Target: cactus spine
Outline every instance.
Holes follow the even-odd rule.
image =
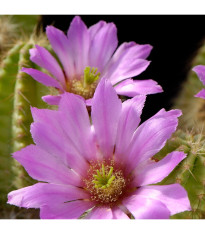
[[[194,134],[191,132],[185,132],[178,130],[174,135],[167,143],[165,147],[156,155],[153,157],[156,159],[160,159],[170,152],[176,150],[184,151],[188,155],[174,170],[170,175],[163,180],[160,184],[164,185],[176,183],[180,183],[186,190],[191,203],[192,211],[188,211],[174,215],[170,218],[174,218],[193,219],[191,218],[198,219],[205,218],[205,137],[200,134]]]
[[[0,189],[0,203],[6,201],[6,195],[11,188],[11,182],[13,175],[10,168],[12,161],[10,154],[12,152],[11,147],[12,142],[11,137],[11,127],[12,117],[11,117],[13,109],[13,97],[16,75],[18,68],[17,64],[18,62],[20,49],[23,47],[24,43],[17,43],[8,53],[5,59],[3,60],[0,71],[0,124],[1,128],[0,135]]]

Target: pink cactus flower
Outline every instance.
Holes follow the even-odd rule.
[[[166,111],[162,109],[155,115],[140,125],[140,117],[144,104],[146,96],[139,95],[122,103],[109,80],[101,79],[94,94],[91,111],[91,120],[88,114],[85,101],[82,97],[66,92],[62,95],[58,110],[54,110],[31,108],[34,121],[31,126],[31,132],[35,145],[30,145],[14,153],[13,157],[22,164],[30,176],[39,181],[39,183],[8,193],[8,203],[16,206],[28,208],[40,208],[40,218],[45,219],[75,219],[83,216],[88,219],[168,219],[171,215],[191,209],[186,190],[179,184],[161,185],[153,185],[164,179],[186,156],[183,152],[174,151],[158,162],[151,159],[161,149],[176,129],[181,111],[177,110]]]
[[[152,46],[148,45],[140,45],[133,42],[125,42],[116,49],[118,44],[116,27],[114,23],[108,23],[101,21],[94,25],[88,28],[86,26],[79,16],[75,16],[68,30],[67,36],[60,30],[50,25],[46,29],[47,36],[54,51],[60,62],[61,66],[57,61],[45,48],[38,46],[30,50],[30,58],[34,63],[47,70],[51,74],[49,75],[38,70],[30,68],[23,68],[22,71],[30,75],[36,80],[44,85],[56,88],[60,94],[69,92],[83,96],[87,100],[87,104],[91,104],[91,99],[98,84],[100,79],[104,77],[108,78],[116,90],[118,94],[133,97],[139,94],[152,94],[162,92],[162,88],[154,80],[134,80],[130,78],[138,75],[144,71],[148,66],[150,62],[146,60],[150,53]],[[55,96],[49,95],[43,97],[43,100],[49,104],[53,104],[58,105],[60,99],[60,95]]]
[[[200,80],[203,84],[204,86],[205,84],[205,66],[201,65],[197,65],[199,66],[195,66],[193,69],[193,70],[198,76]],[[205,99],[205,89],[203,89],[194,96],[197,97]]]

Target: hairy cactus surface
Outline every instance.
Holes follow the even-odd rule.
[[[33,63],[29,60],[29,49],[33,47],[36,43],[45,45],[47,42],[44,36],[30,35],[37,22],[38,16],[29,17],[27,16],[13,16],[12,21],[19,23],[14,26],[16,27],[23,24],[27,31],[24,30],[18,40],[12,40],[12,46],[1,46],[2,50],[1,49],[0,82],[0,162],[0,218],[24,218],[21,212],[23,211],[18,212],[17,209],[6,204],[7,200],[7,195],[9,191],[32,184],[34,182],[27,174],[20,164],[11,157],[12,152],[19,150],[32,142],[32,139],[30,135],[30,125],[32,121],[32,118],[30,110],[30,106],[43,107],[48,107],[41,99],[42,93],[44,94],[49,91],[42,85],[38,83],[29,76],[21,71],[21,67],[35,67]],[[2,29],[0,33],[2,37]]]
[[[24,45],[23,43],[18,43],[9,51],[7,57],[3,61],[1,65],[0,74],[0,128],[1,126],[0,135],[0,185],[0,203],[5,201],[6,196],[5,196],[8,191],[12,188],[11,183],[13,175],[10,168],[11,167],[12,159],[10,155],[12,151],[11,146],[12,146],[11,131],[12,114],[13,108],[13,100],[14,90],[16,78],[18,67],[19,54],[20,50]]]
[[[167,143],[166,145],[158,154],[154,156],[154,159],[160,160],[168,153],[174,150],[178,150],[183,151],[187,154],[187,157],[175,168],[173,172],[160,183],[164,185],[166,184],[179,183],[187,190],[189,199],[191,203],[192,211],[188,211],[174,215],[170,218],[179,219],[200,219],[205,218],[205,137],[201,133],[197,134],[192,132],[185,132],[178,130],[174,135]]]
[[[14,16],[8,15],[0,15],[0,61],[2,61],[7,55],[7,51],[13,47],[20,40],[24,40],[30,38],[29,33],[30,35],[33,31],[37,21],[39,20],[39,16],[37,15],[12,15]]]

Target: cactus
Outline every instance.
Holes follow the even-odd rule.
[[[184,115],[180,118],[179,125],[180,128],[185,130],[189,129],[190,130],[196,130],[196,132],[202,129],[204,133],[205,131],[204,123],[205,121],[205,100],[203,99],[194,97],[194,95],[198,93],[203,87],[203,85],[195,73],[191,69],[190,71],[187,78],[187,79],[183,85],[182,90],[177,98],[175,99],[175,103],[173,107],[176,108],[181,109]],[[197,65],[205,65],[205,43],[199,50],[197,54],[192,63],[192,68]]]
[[[20,54],[18,64],[19,69],[17,74],[16,79],[14,94],[14,100],[12,120],[12,139],[13,143],[12,147],[12,151],[15,152],[32,143],[32,140],[30,134],[30,125],[32,121],[32,118],[30,110],[30,106],[36,106],[36,82],[28,75],[20,71],[22,67],[32,67],[32,63],[29,60],[29,49],[33,47],[33,44],[28,43],[20,50]],[[17,189],[32,184],[29,179],[29,178],[21,165],[13,159],[13,169],[15,177],[13,183]]]
[[[27,35],[31,34],[33,31],[34,26],[39,19],[39,15],[31,15],[33,16],[27,15],[13,15],[15,16],[7,15],[0,15],[0,61],[2,61],[7,55],[8,50],[12,48],[18,41],[19,43],[19,39],[20,37],[22,41],[27,37],[29,37]]]
[[[29,60],[29,49],[34,47],[35,43],[31,40],[21,48],[20,53],[18,64],[18,71],[16,76],[16,80],[14,94],[14,98],[12,120],[12,152],[17,151],[34,142],[33,141],[30,134],[30,125],[33,121],[30,109],[31,106],[38,107],[45,107],[46,104],[41,100],[42,90],[45,94],[47,89],[37,82],[31,77],[25,73],[20,71],[22,67],[31,67],[36,68],[34,64]],[[17,162],[13,159],[13,170],[15,177],[13,181],[13,184],[17,189],[33,184],[34,180],[29,177],[22,166]]]
[[[11,48],[14,42],[17,38],[17,31],[18,25],[14,23],[11,17],[12,16],[0,16],[0,56],[1,60],[3,58],[3,54]]]
[[[192,211],[182,213],[172,216],[172,218],[192,218],[196,219],[205,218],[205,136],[205,100],[203,99],[194,97],[203,87],[203,85],[194,72],[190,69],[187,79],[183,85],[182,90],[179,95],[175,100],[174,108],[178,108],[182,110],[183,114],[179,121],[179,127],[180,129],[167,144],[163,150],[154,157],[160,159],[168,152],[178,148],[188,154],[187,157],[180,164],[161,184],[179,183],[182,184],[187,191],[191,202]],[[197,65],[205,65],[205,44],[203,44],[197,53],[192,63],[192,68]]]
[[[11,117],[13,105],[13,95],[15,82],[16,78],[16,74],[18,69],[17,63],[18,63],[20,49],[23,47],[24,43],[18,43],[9,51],[7,57],[3,60],[2,65],[0,72],[0,124],[1,128],[0,135],[0,189],[0,203],[5,200],[6,196],[5,195],[11,188],[11,182],[13,175],[11,172],[10,168],[12,160],[10,156],[11,150]],[[7,179],[4,178],[7,177]]]
[[[11,157],[11,153],[24,147],[32,142],[32,139],[30,135],[30,125],[33,120],[32,119],[30,110],[30,106],[43,107],[49,107],[41,100],[41,96],[47,94],[49,90],[42,85],[38,83],[26,74],[20,71],[23,65],[25,67],[27,66],[36,68],[34,64],[29,59],[29,49],[33,47],[35,44],[46,45],[47,41],[41,33],[39,36],[33,35],[29,38],[24,35],[21,38],[13,44],[11,48],[4,49],[4,54],[1,61],[0,72],[0,152],[0,218],[24,218],[24,214],[22,214],[22,210],[12,206],[6,205],[7,197],[8,192],[15,189],[25,186],[34,182],[27,174],[23,168]],[[28,28],[28,35],[31,31],[31,26],[34,28],[34,22]],[[31,212],[31,216],[37,217],[36,212]],[[17,17],[16,21],[20,21],[21,15],[19,20],[17,15],[13,18]],[[24,24],[28,23],[29,21],[24,20]],[[36,15],[32,20],[37,19]]]
[[[163,149],[156,155],[154,157],[155,160],[159,160],[163,158],[166,154],[172,151],[177,150],[183,151],[188,155],[174,170],[170,175],[163,180],[160,184],[166,185],[175,183],[179,183],[187,190],[189,199],[191,203],[192,211],[188,211],[174,215],[170,218],[177,219],[200,219],[205,218],[205,138],[202,134],[198,134],[191,132],[183,132],[182,130],[178,130],[174,135],[167,143]]]

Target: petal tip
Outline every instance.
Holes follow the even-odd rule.
[[[205,66],[203,65],[198,65],[192,68],[192,70],[196,73],[200,71],[200,69],[205,69]]]
[[[23,72],[27,72],[28,68],[22,67],[20,71]]]

